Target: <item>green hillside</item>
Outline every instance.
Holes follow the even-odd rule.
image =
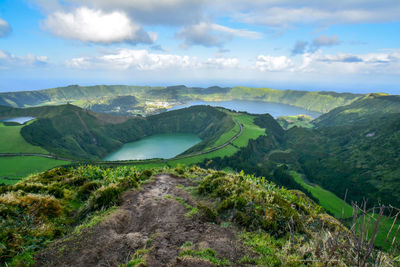
[[[0,122],[0,153],[36,153],[47,154],[48,152],[42,148],[38,146],[34,146],[27,142],[25,140],[21,135],[20,132],[24,125],[20,125],[10,124],[5,125],[3,122]]]
[[[372,117],[366,113],[369,120],[359,119],[356,124],[353,116],[349,114],[349,123],[339,126],[320,127],[316,129],[310,129],[299,127],[294,127],[286,131],[272,129],[279,129],[273,119],[267,120],[266,116],[260,116],[256,123],[266,129],[267,135],[258,137],[256,140],[250,141],[248,146],[242,148],[235,154],[228,157],[215,158],[208,166],[221,169],[231,168],[237,171],[243,170],[261,176],[276,177],[274,181],[280,184],[293,188],[298,188],[298,184],[291,177],[275,175],[276,165],[295,170],[305,175],[308,180],[332,192],[342,199],[347,189],[348,191],[347,202],[356,201],[360,203],[364,198],[368,199],[368,205],[373,206],[382,203],[388,205],[400,206],[400,149],[400,113],[392,113],[388,112],[381,116]],[[383,100],[379,97],[368,101],[370,110],[377,110],[381,108],[381,102],[390,100]],[[336,110],[327,113],[326,118],[332,117]],[[344,114],[341,119],[345,120],[346,116]],[[365,118],[361,114],[359,118]],[[206,160],[202,166],[206,166]]]
[[[368,243],[353,243],[354,234],[332,217],[322,212],[321,208],[301,192],[278,187],[267,179],[244,174],[232,174],[195,167],[185,168],[181,167],[173,168],[139,170],[133,167],[104,168],[97,166],[82,166],[69,169],[60,168],[34,175],[12,186],[0,186],[0,218],[5,218],[0,233],[0,264],[10,266],[45,265],[52,264],[57,266],[72,265],[108,264],[114,266],[134,266],[138,264],[153,266],[168,264],[174,266],[265,266],[304,266],[304,262],[320,262],[324,264],[331,262],[345,266],[354,266],[358,262],[375,262],[380,259],[382,264],[394,264],[394,256],[373,249],[373,254],[364,253]],[[337,251],[338,245],[344,250]]]
[[[81,159],[101,159],[107,154],[119,148],[125,143],[135,141],[145,136],[162,133],[196,133],[203,141],[189,151],[199,151],[215,143],[221,135],[233,128],[235,124],[232,118],[224,112],[212,107],[199,106],[168,112],[146,117],[116,117],[91,112],[69,104],[60,106],[40,107],[20,109],[8,109],[0,113],[0,117],[31,115],[37,117],[35,121],[21,128],[21,134],[26,141],[35,146],[39,146],[56,155]]]
[[[334,126],[338,126],[347,124],[364,123],[368,123],[372,120],[376,120],[381,117],[395,113],[400,113],[400,95],[374,94],[369,94],[364,97],[359,99],[351,104],[339,107],[326,114],[324,114],[314,120],[314,124],[319,127]]]
[[[235,99],[240,99],[264,101],[286,104],[300,107],[305,109],[322,113],[325,113],[337,107],[349,104],[363,96],[359,94],[328,92],[321,91],[319,92],[288,90],[281,90],[266,88],[235,87],[230,92],[230,96]]]
[[[6,93],[0,93],[0,105],[16,107],[27,107],[47,105],[57,105],[69,103],[98,112],[111,113],[120,115],[137,114],[152,114],[166,110],[166,108],[179,104],[195,100],[215,101],[230,100],[247,100],[266,101],[291,105],[318,112],[323,113],[327,112],[337,107],[349,104],[363,96],[359,94],[327,92],[317,92],[286,90],[279,90],[267,88],[256,88],[242,87],[224,88],[216,86],[207,88],[191,87],[187,87],[183,85],[163,87],[108,85],[86,86],[70,85],[72,86],[33,91],[14,92]]]

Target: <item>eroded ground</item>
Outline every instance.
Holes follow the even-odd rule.
[[[134,263],[150,266],[215,266],[208,261],[190,257],[178,257],[186,247],[196,251],[214,251],[219,260],[235,265],[244,254],[246,250],[237,239],[237,233],[234,227],[224,227],[209,222],[199,214],[190,214],[189,205],[195,208],[196,204],[192,195],[182,188],[195,185],[190,180],[175,177],[171,175],[163,174],[155,177],[153,182],[143,185],[143,189],[128,192],[124,195],[121,207],[100,224],[85,230],[79,235],[74,235],[54,243],[36,256],[36,266],[118,266],[131,262],[131,266],[135,266]]]

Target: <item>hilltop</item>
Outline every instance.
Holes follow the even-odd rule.
[[[286,190],[265,179],[243,174],[233,174],[194,167],[187,168],[157,169],[140,171],[133,167],[122,167],[110,169],[93,166],[81,166],[74,169],[59,168],[29,177],[14,186],[0,187],[0,215],[9,218],[2,229],[0,240],[4,246],[0,247],[0,263],[9,262],[10,266],[32,265],[41,266],[67,265],[82,266],[102,264],[128,266],[258,266],[262,265],[287,266],[301,266],[306,262],[339,263],[343,265],[353,265],[358,260],[375,262],[378,256],[383,264],[392,264],[392,259],[386,254],[375,250],[372,254],[358,250],[352,233],[301,192]]]
[[[183,85],[163,87],[112,85],[83,86],[71,85],[71,86],[32,91],[0,93],[0,105],[16,107],[27,107],[49,105],[57,105],[69,103],[97,112],[109,113],[118,115],[147,114],[152,114],[164,111],[178,104],[185,103],[196,100],[210,100],[214,101],[235,100],[253,100],[287,104],[303,108],[307,110],[323,113],[327,112],[337,107],[349,104],[365,95],[357,94],[329,92],[318,92],[287,90],[281,90],[266,88],[234,87],[232,88],[215,86],[206,88],[192,87],[187,87]]]
[[[201,150],[217,140],[222,134],[231,129],[234,125],[232,118],[225,113],[213,107],[197,106],[146,117],[124,117],[95,113],[69,104],[58,106],[49,106],[19,109],[15,108],[4,108],[0,113],[0,118],[16,116],[35,116],[37,120],[21,128],[21,134],[26,141],[33,145],[41,147],[57,155],[79,159],[99,159],[126,143],[134,141],[146,136],[161,133],[196,133],[203,141],[190,151]]]

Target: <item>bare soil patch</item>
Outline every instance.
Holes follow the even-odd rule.
[[[153,182],[144,185],[140,191],[130,191],[124,194],[121,207],[109,217],[99,224],[83,231],[80,235],[73,235],[53,243],[47,248],[36,255],[36,266],[117,266],[127,263],[137,250],[148,248],[149,250],[144,257],[148,266],[215,266],[204,260],[189,258],[178,258],[182,245],[191,241],[193,249],[199,250],[210,248],[216,251],[219,258],[226,258],[234,265],[247,252],[237,239],[237,230],[233,227],[222,228],[218,225],[203,220],[201,216],[187,217],[188,209],[172,197],[180,197],[188,204],[195,206],[195,201],[191,195],[176,185],[190,186],[194,184],[190,180],[176,177],[166,174],[156,176]]]

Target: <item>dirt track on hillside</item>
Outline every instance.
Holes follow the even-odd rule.
[[[178,178],[168,175],[158,175],[153,182],[147,184],[139,191],[131,191],[124,194],[121,207],[104,221],[88,230],[83,231],[81,235],[75,235],[52,244],[46,249],[36,255],[36,266],[118,266],[129,261],[132,255],[139,249],[150,248],[149,252],[145,258],[148,266],[215,266],[208,262],[196,259],[177,259],[181,250],[181,246],[188,241],[193,242],[193,249],[213,248],[217,253],[219,258],[227,258],[232,263],[238,261],[245,252],[237,240],[237,234],[234,227],[222,228],[218,224],[209,223],[202,219],[200,215],[194,218],[188,218],[185,214],[189,211],[182,204],[171,198],[165,198],[169,195],[183,198],[189,204],[195,206],[195,203],[190,194],[184,190],[176,187],[179,184],[186,186],[194,185],[188,179]]]

